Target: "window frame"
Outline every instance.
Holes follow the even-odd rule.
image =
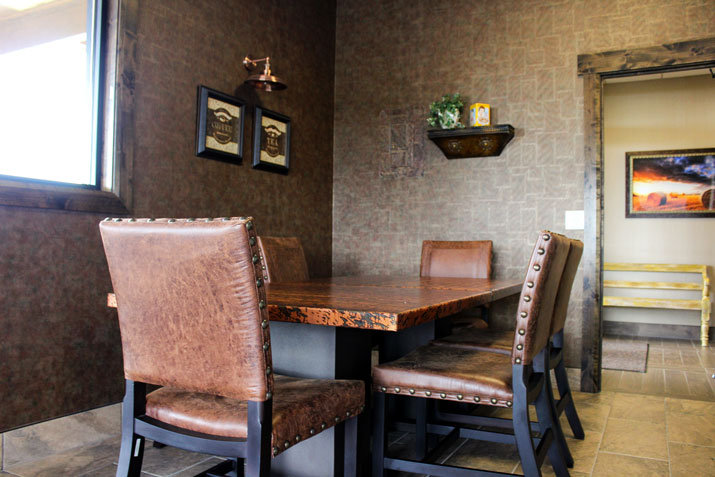
[[[133,79],[138,0],[92,0],[95,5],[87,8],[94,16],[92,23],[92,56],[94,63],[92,70],[93,125],[92,148],[96,156],[95,175],[96,185],[82,185],[0,175],[0,206],[7,206],[127,215],[131,209],[132,202],[131,177],[131,165],[133,161]]]

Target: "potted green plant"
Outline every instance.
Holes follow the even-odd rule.
[[[427,119],[428,124],[434,127],[439,127],[443,129],[452,129],[465,127],[461,122],[461,117],[464,105],[461,97],[458,92],[453,95],[445,94],[440,101],[435,101],[430,104],[430,115]]]

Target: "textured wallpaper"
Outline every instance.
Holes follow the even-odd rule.
[[[583,210],[584,157],[583,152],[583,84],[576,71],[577,55],[707,37],[715,35],[715,4],[712,0],[598,1],[506,1],[338,0],[337,15],[334,166],[333,273],[419,274],[421,242],[426,239],[461,240],[493,240],[495,277],[521,279],[538,231],[545,228],[582,239],[582,231],[564,231],[564,210]],[[428,103],[454,91],[462,94],[467,105],[477,102],[492,104],[492,124],[512,124],[517,132],[500,157],[448,160],[425,136]],[[567,326],[567,363],[579,367],[582,288],[576,285],[572,297]],[[494,307],[495,326],[503,328],[513,327],[515,300]]]
[[[139,2],[135,95],[134,216],[183,217],[254,216],[261,235],[297,236],[303,241],[311,274],[322,277],[331,273],[333,96],[335,23],[335,5],[328,1],[209,1],[152,0]],[[97,225],[104,216],[0,206],[0,352],[0,430],[121,400],[124,390],[121,349],[115,312],[106,309],[106,295],[111,286]],[[195,156],[196,90],[199,83],[232,95],[238,95],[248,103],[246,122],[243,164],[238,166]],[[287,176],[251,169],[252,107],[257,104],[288,116],[292,119],[291,170]],[[289,85],[287,90],[275,93],[260,93],[240,87],[248,74],[240,63],[246,54],[272,57],[273,71]]]

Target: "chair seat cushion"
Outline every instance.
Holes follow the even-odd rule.
[[[364,404],[364,385],[363,381],[345,380],[304,379],[274,374],[273,408],[272,422],[273,426],[272,441],[274,455],[305,439],[360,413]],[[185,391],[164,387],[147,395],[146,415],[157,420],[180,428],[211,435],[238,438],[247,438],[247,402],[214,395]]]
[[[446,337],[432,341],[433,344],[443,346],[455,346],[474,349],[474,350],[495,352],[505,354],[511,354],[514,341],[514,331],[504,331],[484,329],[467,328]]]
[[[473,402],[490,405],[511,407],[513,401],[511,356],[502,353],[484,352],[461,347],[426,345],[395,361],[378,365],[373,368],[373,385],[375,390],[395,394],[400,394],[456,401]]]

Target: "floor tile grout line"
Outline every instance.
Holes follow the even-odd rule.
[[[670,449],[669,428],[668,423],[669,425],[669,414],[667,411],[668,408],[666,403],[665,408],[665,417],[664,415],[665,423],[665,430],[666,446],[668,458],[668,468],[669,476],[672,477],[672,467]],[[687,385],[687,380],[686,383]]]
[[[398,443],[404,438],[408,435],[408,432],[403,432],[402,435],[393,441],[392,442],[388,442],[388,447],[390,446]]]
[[[715,446],[711,446],[699,444],[695,444],[690,442],[686,442],[673,440],[674,441],[667,441],[676,444],[687,445],[711,449],[715,449]]]
[[[609,404],[609,409],[608,414],[606,417],[605,423],[601,431],[600,436],[599,443],[596,449],[596,455],[593,462],[589,475],[592,475],[595,470],[595,468],[598,458],[599,453],[601,452],[601,448],[605,434],[606,429],[607,427],[608,421],[612,412],[613,404],[615,400],[615,395],[612,400]]]
[[[607,451],[599,451],[599,453],[602,453],[606,454],[623,456],[642,459],[650,460],[660,462],[669,462],[669,460],[663,459],[657,459],[652,457],[648,457],[637,455]]]
[[[450,458],[460,449],[469,441],[466,439],[464,439],[461,444],[456,447],[451,453],[441,460],[440,464],[444,464]]]
[[[188,470],[192,468],[203,464],[213,459],[218,456],[209,455],[206,459],[205,459],[182,469],[167,475],[166,477],[171,477]]]

